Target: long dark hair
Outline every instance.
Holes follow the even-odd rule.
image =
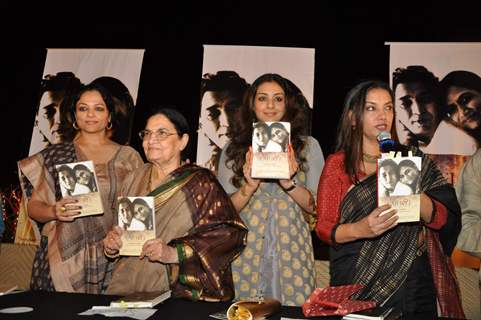
[[[335,151],[344,151],[345,155],[345,159],[344,163],[345,169],[351,180],[355,184],[359,182],[359,171],[363,153],[363,125],[364,109],[369,91],[373,89],[381,89],[387,91],[394,102],[394,95],[388,84],[382,81],[374,80],[368,80],[360,83],[353,87],[347,94],[344,103],[343,112],[339,123]],[[391,126],[391,135],[394,135],[394,128]],[[352,126],[353,120],[356,125]]]
[[[239,119],[233,122],[229,128],[228,135],[231,141],[226,151],[227,158],[226,162],[226,166],[232,169],[234,173],[232,184],[238,188],[240,187],[243,179],[243,172],[242,168],[245,162],[245,155],[252,142],[253,123],[257,121],[254,110],[255,97],[259,86],[266,82],[275,82],[282,88],[285,94],[286,111],[281,121],[291,122],[291,142],[296,155],[301,164],[302,169],[306,159],[300,156],[306,142],[301,138],[306,135],[305,117],[306,117],[302,103],[303,94],[293,88],[290,81],[277,74],[268,73],[257,78],[247,90],[245,95],[243,104],[239,110]]]

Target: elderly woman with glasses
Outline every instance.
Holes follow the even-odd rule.
[[[100,84],[93,83],[82,87],[71,96],[65,97],[64,102],[61,106],[62,120],[59,130],[62,142],[46,148],[39,153],[18,162],[22,188],[27,204],[29,217],[36,222],[32,226],[42,234],[33,265],[31,284],[32,289],[39,290],[90,293],[103,293],[111,276],[109,262],[103,254],[103,239],[114,223],[114,216],[111,208],[115,207],[121,184],[127,174],[143,164],[142,158],[133,148],[116,143],[110,138],[116,127],[116,116],[115,107],[110,93]],[[93,177],[88,168],[81,166],[76,167],[80,183],[76,183],[74,172],[66,165],[59,171],[55,170],[56,165],[81,162],[91,160],[95,166],[98,180],[98,190],[101,195],[104,212],[100,215],[74,218],[80,213],[76,198],[71,196],[87,192],[88,188],[82,184],[90,180],[79,171],[88,171],[88,177]],[[62,197],[61,189],[71,190],[68,196]]]
[[[196,300],[217,301],[230,300],[234,295],[234,289],[230,266],[231,262],[243,248],[246,240],[247,230],[232,204],[228,196],[209,170],[190,164],[183,164],[181,155],[189,141],[189,126],[183,115],[173,109],[163,108],[154,111],[147,121],[146,128],[139,133],[143,141],[143,147],[148,163],[128,176],[121,191],[124,196],[154,196],[156,239],[145,241],[140,257],[117,257],[122,246],[121,238],[123,231],[118,225],[112,229],[104,240],[105,254],[112,259],[117,259],[114,267],[113,278],[107,290],[110,294],[127,294],[135,292],[148,292],[172,290],[173,296]]]

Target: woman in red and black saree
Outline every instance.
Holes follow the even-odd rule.
[[[39,247],[34,260],[31,283],[31,289],[42,290],[72,292],[101,293],[105,290],[111,275],[112,266],[104,256],[102,240],[113,225],[114,218],[112,209],[117,198],[118,192],[126,175],[143,164],[142,157],[131,147],[118,144],[110,139],[113,130],[118,129],[115,115],[114,104],[109,92],[101,85],[91,84],[83,87],[62,105],[62,120],[59,130],[62,142],[51,146],[32,156],[18,162],[22,191],[27,200],[28,216],[35,221],[32,226],[39,229],[41,234]],[[79,209],[72,197],[62,197],[56,165],[78,162],[87,160],[93,161],[104,211],[101,215],[87,216],[75,218],[79,213]]]
[[[189,141],[187,120],[176,110],[164,108],[155,111],[148,119],[145,130],[141,131],[140,136],[143,140],[143,148],[149,162],[127,177],[121,192],[123,196],[154,196],[156,238],[145,242],[140,256],[117,258],[122,244],[121,237],[123,230],[117,226],[112,229],[104,240],[105,254],[112,259],[116,259],[113,276],[107,293],[124,295],[135,292],[151,292],[172,290],[173,297],[186,297],[194,300],[223,301],[233,299],[234,291],[230,264],[237,257],[246,244],[247,229],[235,210],[228,196],[209,170],[190,164],[181,164],[181,154]]]
[[[373,300],[388,307],[394,307],[395,313],[402,314],[403,319],[437,319],[437,303],[440,308],[440,317],[464,318],[457,282],[449,257],[455,245],[460,228],[460,210],[454,191],[431,160],[417,149],[396,145],[404,156],[410,149],[414,155],[422,157],[420,222],[414,223],[397,223],[396,211],[388,205],[377,207],[377,159],[380,153],[377,137],[381,131],[391,132],[394,115],[393,108],[393,95],[388,85],[377,81],[367,81],[357,85],[347,94],[343,113],[339,126],[336,152],[327,159],[319,184],[317,204],[318,220],[316,231],[320,238],[331,245],[330,256],[331,286],[360,283],[365,287],[352,298],[359,300]]]

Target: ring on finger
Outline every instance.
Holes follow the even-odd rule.
[[[61,212],[65,212],[66,211],[66,207],[65,206],[61,206],[60,209]]]

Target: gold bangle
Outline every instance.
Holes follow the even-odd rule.
[[[118,251],[117,253],[112,255],[108,253],[107,252],[104,246],[104,255],[109,258],[112,259],[116,259],[114,258],[120,257],[118,256],[120,255]]]

